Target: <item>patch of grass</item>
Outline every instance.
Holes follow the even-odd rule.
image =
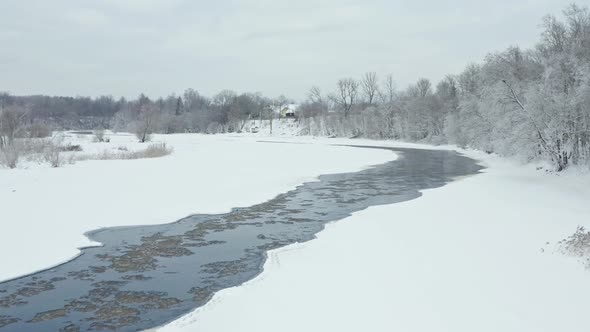
[[[119,147],[117,151],[110,151],[106,150],[102,152],[97,154],[77,156],[77,160],[131,160],[138,159],[157,158],[165,156],[171,154],[174,149],[166,145],[166,143],[155,143],[150,145],[146,148],[141,150],[135,151],[128,151]]]
[[[26,138],[16,139],[11,145],[0,148],[0,166],[11,168],[16,168],[21,159],[31,162],[36,162],[40,163],[45,162],[49,163],[53,167],[59,167],[65,163],[73,163],[73,159],[71,155],[64,156],[62,152],[77,152],[82,151],[82,146],[73,144],[61,145],[62,137],[57,137],[50,139]]]
[[[68,144],[67,145],[63,145],[58,147],[60,152],[77,152],[82,151],[82,147],[80,145],[76,145]]]

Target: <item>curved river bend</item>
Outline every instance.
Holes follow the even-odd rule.
[[[293,243],[310,240],[326,223],[342,219],[357,211],[373,206],[411,200],[420,196],[419,190],[440,187],[457,177],[475,174],[482,168],[473,161],[454,152],[378,147],[361,147],[393,150],[401,156],[396,160],[358,172],[320,176],[319,181],[306,183],[265,203],[245,208],[237,208],[226,214],[210,215],[193,215],[171,224],[101,229],[88,234],[91,239],[100,242],[105,246],[84,249],[79,257],[58,267],[0,284],[0,331],[137,331],[162,325],[205,304],[215,292],[250,280],[260,273],[267,251]],[[391,222],[405,222],[392,215]]]

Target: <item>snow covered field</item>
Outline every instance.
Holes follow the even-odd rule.
[[[571,174],[551,175],[497,157],[471,151],[463,152],[480,161],[487,167],[483,174],[458,180],[442,188],[426,191],[422,198],[392,205],[372,207],[327,227],[314,241],[294,245],[271,252],[262,275],[244,285],[221,291],[205,306],[158,331],[377,331],[587,331],[585,303],[590,296],[590,274],[579,261],[556,252],[557,242],[571,235],[578,225],[590,226],[590,177]],[[83,234],[99,227],[164,223],[171,222],[193,213],[221,213],[237,206],[246,206],[265,201],[321,174],[353,171],[393,159],[395,155],[387,151],[355,149],[331,145],[336,144],[380,145],[426,148],[430,146],[361,140],[280,137],[281,141],[301,144],[277,144],[256,142],[267,138],[246,135],[178,135],[156,136],[154,140],[175,147],[172,155],[154,159],[97,161],[86,161],[57,168],[29,163],[16,170],[0,169],[0,219],[4,226],[0,239],[0,281],[58,264],[75,256],[81,246],[92,245]],[[92,143],[91,138],[73,136],[67,139],[82,145],[85,154],[124,146],[130,150],[142,148],[131,135],[112,135],[110,143]]]
[[[29,163],[16,170],[0,169],[0,220],[2,224],[0,235],[0,280],[5,280],[40,270],[66,261],[79,254],[77,248],[94,244],[84,236],[85,232],[104,227],[169,223],[194,213],[224,213],[233,207],[248,206],[265,201],[321,174],[356,171],[370,165],[382,163],[394,159],[395,155],[387,151],[353,149],[318,144],[308,145],[257,143],[255,138],[222,135],[214,136],[182,134],[155,136],[154,142],[165,142],[175,150],[171,155],[153,159],[96,161],[83,161],[57,168]],[[111,143],[92,143],[92,136],[69,135],[65,141],[83,146],[83,154],[125,148],[131,151],[147,146],[135,142],[135,137],[127,134],[110,135]]]
[[[590,180],[588,176],[578,177],[572,174],[547,175],[531,166],[521,166],[499,158],[475,152],[465,153],[480,160],[488,167],[482,174],[457,181],[441,188],[428,191],[419,199],[392,205],[372,207],[327,227],[316,240],[272,251],[261,275],[244,285],[221,291],[205,306],[158,331],[363,331],[519,331],[588,331],[586,306],[590,293],[590,273],[576,260],[555,252],[557,242],[572,234],[579,224],[590,225]],[[388,143],[354,140],[355,144],[384,145]],[[345,139],[323,140],[332,143],[351,143]],[[296,140],[319,141],[310,138]]]

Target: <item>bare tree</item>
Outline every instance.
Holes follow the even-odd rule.
[[[542,26],[544,30],[542,34],[543,44],[539,46],[542,52],[552,53],[556,53],[563,52],[566,46],[567,40],[567,28],[564,23],[559,21],[552,15],[548,15],[543,18]]]
[[[27,114],[26,110],[22,107],[12,105],[0,108],[0,148],[4,148],[13,144],[15,139],[17,135],[20,131],[24,130],[25,120]]]
[[[105,132],[103,129],[99,129],[94,131],[94,140],[97,142],[105,142]]]
[[[383,88],[378,90],[380,98],[382,103],[387,104],[392,104],[396,98],[397,94],[396,89],[397,89],[396,84],[393,78],[393,75],[389,74],[386,78],[384,82]]]
[[[313,103],[320,103],[320,104],[324,102],[320,88],[316,86],[313,86],[310,90],[308,94],[308,99]]]
[[[348,118],[351,110],[357,101],[359,83],[352,78],[347,78],[341,79],[337,82],[337,90],[335,94],[331,97],[333,99],[334,103],[340,106],[344,112],[345,118]]]
[[[310,89],[308,96],[308,102],[300,105],[300,110],[304,117],[319,115],[325,116],[329,108],[329,100],[324,97],[319,87],[315,86]]]
[[[374,72],[368,72],[363,75],[361,82],[362,88],[366,98],[369,105],[372,105],[376,96],[378,95],[379,91],[379,87],[377,78],[377,74]]]
[[[481,80],[480,77],[481,69],[479,65],[475,64],[469,64],[461,74],[459,74],[457,81],[460,94],[463,96],[472,95],[476,95],[480,87]]]
[[[140,111],[138,119],[136,123],[135,132],[136,136],[142,144],[150,140],[152,135],[158,127],[160,114],[157,108],[150,104],[145,104],[140,107]]]
[[[431,82],[427,79],[423,78],[420,78],[416,84],[417,92],[419,97],[425,97],[430,94],[432,93],[432,86]]]
[[[15,142],[16,137],[24,130],[25,119],[27,115],[26,110],[22,107],[12,105],[8,106],[0,106],[0,164],[4,164],[10,168],[16,168],[20,156],[22,152],[22,145]]]
[[[457,98],[457,92],[458,90],[457,85],[457,81],[454,76],[450,75],[446,75],[444,79],[437,84],[436,89],[436,94],[443,99]]]
[[[180,116],[183,112],[184,111],[184,107],[182,97],[179,96],[176,101],[175,110],[175,114],[176,116]]]
[[[385,125],[384,133],[388,137],[398,138],[402,135],[401,116],[402,111],[399,106],[398,99],[397,87],[392,74],[388,74],[385,79],[382,87],[379,91],[379,97],[382,103],[381,108],[383,112],[385,120],[382,124]]]
[[[214,120],[223,126],[223,131],[227,131],[227,126],[230,119],[230,113],[232,109],[232,105],[236,102],[237,97],[237,93],[231,90],[223,90],[213,97],[213,105],[215,108]]]

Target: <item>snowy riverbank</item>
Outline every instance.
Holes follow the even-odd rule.
[[[159,330],[160,332],[183,331],[379,331],[583,331],[587,330],[585,303],[590,296],[590,273],[576,260],[556,252],[556,243],[572,234],[578,225],[590,225],[590,180],[589,176],[551,175],[495,157],[475,152],[464,152],[488,167],[483,174],[459,180],[441,188],[428,191],[419,199],[392,205],[373,207],[327,227],[316,240],[272,251],[260,276],[244,285],[219,292],[207,305]],[[382,141],[318,140],[333,143],[390,145]],[[318,141],[307,137],[296,141]]]
[[[104,227],[168,223],[194,213],[217,213],[226,212],[233,207],[248,206],[265,201],[321,174],[349,172],[394,159],[395,155],[388,151],[354,149],[318,144],[272,144],[255,142],[260,138],[216,135],[155,135],[154,142],[165,142],[175,150],[171,155],[153,159],[96,161],[83,161],[57,168],[29,163],[16,170],[0,169],[0,219],[3,229],[0,233],[0,280],[5,280],[53,266],[72,258],[79,252],[77,248],[94,244],[84,236],[85,232]],[[111,143],[92,143],[91,137],[69,135],[68,142],[80,144],[86,153],[98,153],[106,148],[115,149],[121,146],[133,151],[145,145],[138,144],[133,136],[123,134],[110,136]]]

